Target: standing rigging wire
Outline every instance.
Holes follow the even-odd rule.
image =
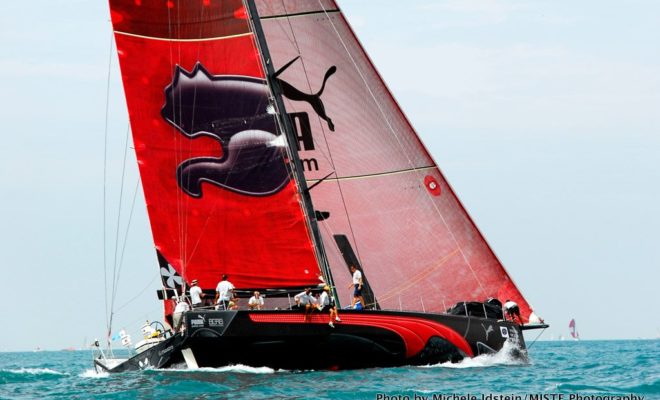
[[[131,206],[122,244],[122,249],[118,260],[117,256],[118,254],[121,222],[123,195],[130,134],[130,122],[127,127],[124,150],[117,219],[112,276],[112,280],[109,287],[108,283],[107,242],[107,227],[108,217],[107,213],[108,159],[109,108],[110,98],[110,88],[112,67],[114,36],[114,32],[111,28],[110,52],[109,54],[106,93],[104,141],[103,206],[103,237],[104,281],[104,293],[106,317],[107,341],[107,346],[111,351],[110,341],[114,317],[117,310],[115,310],[115,304],[118,287],[123,264],[124,256],[129,233],[137,195],[141,180],[139,174],[134,191]]]
[[[106,98],[104,132],[103,184],[103,259],[105,312],[106,316],[107,346],[111,350],[110,343],[113,322],[115,313],[123,308],[137,297],[132,299],[117,310],[115,308],[116,297],[123,265],[125,252],[137,195],[141,181],[139,174],[135,187],[129,215],[119,256],[121,222],[122,212],[125,211],[123,205],[123,198],[130,131],[130,122],[127,128],[124,150],[122,171],[118,205],[117,222],[115,235],[114,254],[112,269],[112,279],[109,286],[108,277],[109,273],[107,240],[108,208],[107,198],[108,190],[108,152],[109,118],[110,88],[112,77],[112,65],[114,45],[114,29],[111,30],[106,88]],[[170,65],[174,65],[172,56]],[[151,284],[152,280],[147,287]]]
[[[141,296],[145,291],[149,289],[155,280],[159,278],[159,273],[156,273],[149,283],[133,297],[126,301],[125,303],[118,307],[116,311],[118,312],[122,310],[130,304]]]
[[[108,68],[106,88],[106,101],[105,112],[104,135],[104,148],[103,171],[103,257],[104,285],[104,294],[107,335],[107,347],[110,348],[110,334],[111,330],[110,323],[110,311],[108,307],[108,293],[107,270],[107,257],[106,234],[107,215],[106,210],[107,165],[107,151],[108,131],[109,109],[110,86],[111,76],[111,68],[113,52],[114,34],[113,28],[111,29],[108,64]]]
[[[107,172],[108,162],[109,107],[110,99],[110,87],[112,67],[114,36],[114,32],[111,29],[110,53],[108,63],[108,72],[107,77],[105,117],[104,142],[103,205],[103,247],[104,269],[104,293],[106,316],[107,342],[107,346],[110,350],[110,340],[115,312],[114,308],[121,270],[123,263],[123,258],[134,209],[136,196],[140,181],[139,176],[134,192],[128,221],[125,232],[121,255],[118,263],[117,257],[119,246],[119,235],[121,223],[123,192],[125,184],[125,177],[129,138],[130,136],[130,124],[127,126],[119,197],[114,252],[114,256],[112,270],[112,280],[108,286],[107,239],[107,224],[108,220],[107,209],[107,196],[108,176]]]
[[[138,177],[135,187],[131,206],[127,223],[119,261],[114,290],[112,295],[113,299],[112,303],[112,307],[114,310],[114,303],[116,296],[116,290],[118,287],[120,276],[122,270],[124,257],[126,246],[128,242],[128,236],[131,223],[137,195],[141,180],[139,176]]]
[[[121,220],[122,208],[123,193],[125,177],[127,153],[128,153],[128,146],[130,130],[130,122],[126,130],[126,134],[124,150],[122,171],[120,185],[118,207],[114,252],[112,282],[112,289],[110,311],[109,328],[112,329],[112,324],[114,312],[113,310],[118,281],[117,264],[117,254],[119,246],[119,236]]]

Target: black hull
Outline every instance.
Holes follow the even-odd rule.
[[[162,368],[215,367],[237,364],[259,367],[265,366],[276,369],[303,370],[347,369],[435,364],[448,361],[455,362],[464,358],[499,351],[507,340],[514,342],[521,357],[525,357],[525,345],[520,327],[507,321],[453,315],[382,311],[364,311],[344,310],[339,314],[343,322],[335,322],[335,327],[329,327],[329,315],[316,313],[307,322],[301,312],[287,311],[196,311],[187,313],[185,320],[186,328],[185,333],[177,335],[109,370],[115,372],[149,367]]]

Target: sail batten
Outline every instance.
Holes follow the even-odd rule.
[[[429,166],[399,170],[386,171],[379,173],[351,176],[329,177],[322,180],[335,181],[339,181],[357,179],[365,179],[377,177],[381,176],[401,174],[410,173],[415,173],[417,172],[438,169],[438,167],[434,165]],[[321,181],[316,179],[307,179],[307,181],[312,183]]]
[[[293,14],[288,14],[270,15],[261,17],[262,20],[269,20],[280,19],[293,18],[312,15],[319,14],[339,13],[341,11],[338,9],[333,9],[331,10],[312,11],[306,12],[301,12]]]

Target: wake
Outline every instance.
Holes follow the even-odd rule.
[[[90,369],[86,370],[80,374],[79,373],[79,377],[84,378],[106,378],[110,375],[109,374],[108,372],[98,372],[94,369]]]
[[[525,365],[529,362],[520,357],[521,348],[509,341],[507,341],[499,352],[492,354],[485,354],[472,358],[465,358],[459,362],[455,363],[447,362],[433,365],[421,366],[421,368],[445,368],[454,369],[477,368],[493,367],[507,365],[505,366]]]

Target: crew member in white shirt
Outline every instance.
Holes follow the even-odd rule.
[[[222,275],[222,280],[218,284],[216,288],[216,297],[215,295],[216,310],[228,310],[228,305],[233,296],[234,285],[228,281],[228,275]]]
[[[507,299],[503,307],[506,315],[507,316],[513,321],[515,322],[515,318],[517,317],[520,324],[521,325],[523,325],[523,321],[520,312],[518,304],[508,299]]]
[[[178,298],[173,314],[173,318],[174,328],[178,333],[182,329],[183,316],[185,312],[190,311],[190,306],[187,302],[184,296]]]
[[[309,319],[317,301],[311,293],[311,288],[305,288],[307,289],[293,297],[296,303],[296,307],[299,309],[304,310],[305,314],[305,320]]]
[[[321,293],[317,307],[321,312],[330,312],[330,319],[329,326],[334,328],[333,320],[339,322],[342,320],[338,317],[337,309],[333,298],[330,293],[330,287],[326,285],[323,289],[323,292]]]
[[[198,285],[198,279],[193,279],[191,283],[191,287],[189,293],[191,298],[192,308],[193,309],[201,308],[203,305],[202,300],[205,296],[202,290]]]
[[[352,283],[348,285],[348,288],[354,287],[353,297],[352,301],[351,308],[355,308],[355,304],[359,299],[363,308],[366,304],[362,295],[362,290],[363,282],[362,275],[361,271],[357,269],[353,264],[350,268],[352,275]]]
[[[264,298],[261,296],[259,291],[255,291],[252,297],[249,299],[248,304],[248,309],[251,310],[260,310],[263,308],[264,304]]]

